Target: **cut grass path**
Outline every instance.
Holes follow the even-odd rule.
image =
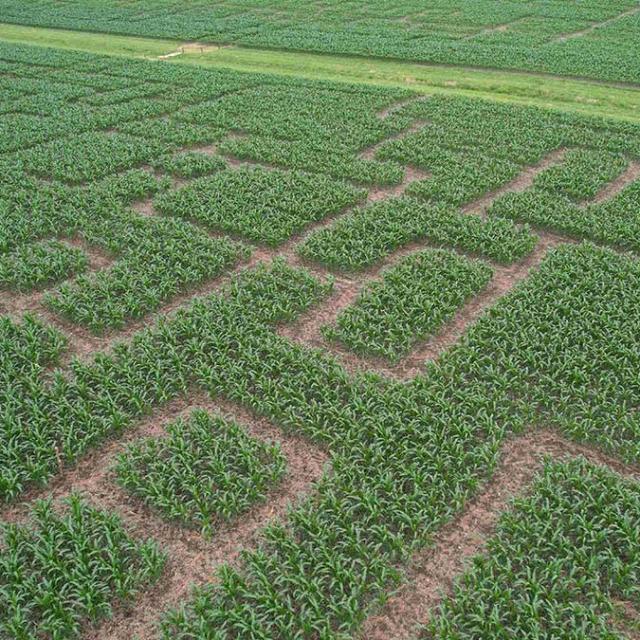
[[[383,59],[280,51],[194,43],[181,43],[177,41],[20,26],[0,23],[0,41],[76,50],[94,53],[160,60],[161,64],[190,64],[203,67],[226,68],[241,71],[293,76],[310,79],[406,88],[425,94],[438,93],[489,99],[494,101],[543,107],[640,123],[640,87],[629,85],[612,85],[588,80],[556,77],[548,75],[414,63]]]

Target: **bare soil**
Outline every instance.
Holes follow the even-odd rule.
[[[582,203],[582,206],[601,204],[613,198],[617,195],[625,188],[635,181],[640,180],[640,162],[636,161],[631,161],[625,171],[615,180],[610,183],[592,200]]]
[[[153,588],[146,590],[129,606],[116,608],[113,618],[86,632],[84,636],[88,640],[129,640],[133,637],[143,640],[155,639],[158,620],[165,611],[187,597],[193,586],[215,583],[217,569],[223,564],[236,563],[241,550],[254,548],[259,540],[259,533],[270,522],[284,518],[289,507],[303,500],[323,474],[330,472],[328,454],[302,437],[284,433],[264,419],[226,401],[211,400],[204,392],[195,392],[186,398],[182,397],[161,408],[117,440],[108,442],[99,450],[85,456],[76,467],[64,471],[45,489],[33,491],[26,496],[23,504],[6,508],[0,515],[0,519],[9,522],[25,521],[28,516],[28,503],[37,498],[51,496],[57,503],[72,492],[81,493],[91,504],[120,516],[129,532],[139,539],[153,538],[168,555],[168,563],[161,579]],[[212,539],[206,539],[198,531],[164,519],[140,500],[127,494],[116,482],[112,469],[116,457],[128,443],[141,438],[163,437],[167,424],[190,413],[196,407],[236,420],[251,435],[262,440],[279,443],[287,460],[287,473],[281,484],[270,493],[267,500],[228,524],[221,524]]]
[[[440,529],[434,538],[431,546],[415,555],[405,573],[405,582],[389,600],[366,620],[359,637],[365,640],[408,640],[415,638],[420,626],[428,622],[431,614],[452,590],[455,581],[470,565],[471,559],[485,551],[488,539],[494,534],[501,514],[507,510],[512,499],[526,493],[536,475],[542,468],[543,459],[547,456],[558,459],[582,456],[594,464],[608,467],[620,474],[634,480],[640,479],[640,468],[626,465],[597,451],[566,440],[552,431],[541,430],[512,438],[502,445],[498,467],[479,494],[468,503],[459,516]]]

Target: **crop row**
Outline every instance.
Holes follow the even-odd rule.
[[[49,638],[53,640],[77,638],[88,623],[94,623],[111,616],[115,604],[132,601],[139,590],[158,579],[166,559],[153,541],[134,541],[124,530],[117,516],[96,509],[74,494],[68,500],[63,513],[58,513],[50,501],[35,502],[29,524],[3,524],[0,551],[0,634],[4,638]]]
[[[596,241],[636,252],[640,251],[640,179],[626,187],[609,200],[584,206],[559,193],[552,187],[548,189],[537,185],[525,192],[516,194],[507,194],[495,201],[489,212],[494,217],[530,223],[537,226]],[[584,186],[579,191],[584,192]]]
[[[609,183],[619,177],[628,166],[628,162],[622,154],[596,150],[582,149],[572,149],[566,153],[561,163],[546,169],[537,176],[534,181],[534,186],[543,191],[560,195],[578,203],[593,199]]]
[[[321,220],[364,198],[365,192],[343,183],[336,182],[324,176],[258,168],[243,168],[221,172],[214,176],[199,179],[180,189],[159,195],[154,202],[155,207],[163,213],[194,220],[211,228],[239,235],[255,241],[273,245],[278,245],[312,222]]]
[[[633,624],[619,602],[640,606],[637,583],[640,567],[640,543],[637,532],[640,525],[640,486],[635,482],[626,482],[611,472],[577,459],[569,462],[547,464],[543,473],[535,483],[530,496],[518,500],[501,518],[496,535],[489,541],[486,555],[475,558],[471,568],[457,581],[452,594],[446,599],[421,637],[425,639],[457,638],[461,639],[527,637],[566,637],[568,633],[593,638],[626,637],[624,622]]]
[[[535,246],[537,239],[528,228],[519,228],[507,220],[496,218],[485,221],[475,216],[466,215],[449,206],[424,204],[410,197],[390,199],[365,206],[338,220],[332,226],[314,231],[299,249],[299,253],[307,259],[319,262],[333,268],[348,270],[362,269],[377,263],[397,249],[419,240],[457,248],[463,251],[475,253],[502,263],[511,263],[527,255]]]
[[[219,523],[231,520],[260,500],[282,479],[286,468],[286,460],[278,445],[258,441],[250,436],[237,424],[209,414],[202,410],[196,410],[185,420],[178,420],[167,428],[168,436],[163,438],[154,437],[133,443],[118,458],[116,473],[120,484],[168,517],[177,519],[200,528],[205,535],[211,535]]]
[[[58,12],[47,0],[37,0],[26,7],[18,0],[1,0],[0,9],[6,21],[22,24],[192,41],[200,40],[276,49],[397,58],[446,64],[535,71],[638,83],[639,79],[636,58],[627,55],[637,36],[637,15],[623,15],[637,6],[632,0],[612,0],[604,4],[594,0],[568,5],[560,0],[554,0],[528,5],[508,3],[497,6],[487,0],[459,0],[453,7],[444,0],[433,2],[426,6],[418,0],[390,3],[381,0],[315,5],[290,5],[283,0],[251,1],[239,6],[226,2],[188,2],[178,7],[170,0],[145,0],[132,6],[112,0],[90,7],[77,0],[68,3],[64,12]],[[574,32],[584,32],[580,38],[562,38]],[[599,23],[605,23],[591,33],[590,28]]]
[[[0,289],[6,288],[24,292],[56,283],[84,271],[88,264],[87,256],[79,249],[57,241],[46,241],[33,244],[22,245],[10,253],[0,255]]]
[[[221,157],[199,152],[192,151],[172,155],[168,154],[152,160],[152,166],[157,170],[162,170],[182,178],[194,178],[224,170],[228,166]]]
[[[17,155],[18,161],[22,162],[26,171],[42,177],[48,177],[71,183],[88,182],[149,162],[162,152],[162,147],[149,141],[121,134],[110,134],[90,132],[33,148]]]
[[[100,333],[107,329],[123,328],[127,321],[142,317],[179,293],[218,276],[242,259],[248,258],[250,252],[246,247],[222,238],[211,238],[191,225],[175,220],[152,220],[139,229],[131,228],[128,242],[134,249],[127,251],[108,269],[89,275],[78,276],[74,282],[63,284],[54,292],[45,295],[44,302],[48,307],[79,324],[85,325],[94,332]]]
[[[410,255],[383,273],[382,279],[366,286],[353,305],[338,314],[335,325],[323,327],[323,333],[327,338],[340,341],[356,352],[384,357],[396,362],[407,354],[415,343],[435,333],[464,303],[468,298],[480,291],[492,277],[492,270],[488,265],[459,256],[452,252],[443,250],[429,250]]]

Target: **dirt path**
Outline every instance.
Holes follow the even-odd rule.
[[[80,493],[94,506],[119,515],[128,531],[138,539],[153,538],[168,555],[168,563],[159,582],[152,588],[144,591],[128,606],[117,607],[112,618],[87,631],[83,636],[87,640],[130,640],[133,636],[143,640],[155,640],[158,620],[167,609],[187,599],[193,586],[215,583],[217,568],[224,564],[237,562],[240,551],[255,547],[260,533],[268,523],[285,518],[288,509],[305,498],[322,475],[329,472],[329,456],[304,438],[284,433],[269,422],[228,401],[212,400],[203,392],[195,391],[154,411],[152,415],[127,431],[125,435],[84,457],[77,466],[62,473],[47,488],[32,491],[21,504],[9,507],[0,512],[0,520],[7,522],[22,522],[28,518],[28,504],[35,499],[51,496],[57,502],[73,492]],[[177,522],[168,521],[118,486],[112,468],[116,457],[128,444],[141,438],[164,437],[167,424],[181,417],[185,417],[196,407],[235,421],[255,438],[278,443],[287,459],[287,473],[279,486],[270,492],[267,499],[230,523],[220,525],[211,539],[205,539],[200,533]]]
[[[413,558],[405,572],[405,582],[380,610],[366,620],[359,635],[362,640],[409,640],[415,637],[419,627],[426,623],[445,595],[451,593],[454,580],[468,568],[473,557],[484,552],[488,540],[495,532],[498,520],[514,498],[525,494],[536,474],[541,470],[545,456],[561,459],[583,456],[592,463],[607,467],[628,478],[640,481],[640,468],[629,466],[590,448],[573,443],[550,431],[541,430],[508,440],[501,448],[499,466],[483,489],[467,505],[459,516],[438,531],[431,546]]]
[[[594,31],[612,24],[623,19],[640,13],[640,6],[633,7],[619,14],[599,23],[595,23],[584,29],[574,32],[560,35],[560,36],[550,41],[554,43],[561,43],[569,40],[586,36]]]

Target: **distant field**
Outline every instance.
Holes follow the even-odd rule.
[[[426,3],[419,0],[353,0],[315,0],[307,3],[294,0],[181,0],[142,0],[122,2],[115,0],[0,0],[0,21],[21,24],[177,39],[229,43],[245,46],[396,58],[450,64],[546,72],[625,82],[640,83],[640,5],[637,0],[622,0],[570,2],[566,0],[499,1],[495,0],[436,0]]]
[[[491,101],[415,93],[405,89],[325,82],[3,43],[0,47],[0,639],[148,640],[381,640],[531,638],[633,639],[640,624],[640,124]],[[145,6],[119,3],[112,29],[129,17]],[[193,30],[182,11],[163,24]]]

